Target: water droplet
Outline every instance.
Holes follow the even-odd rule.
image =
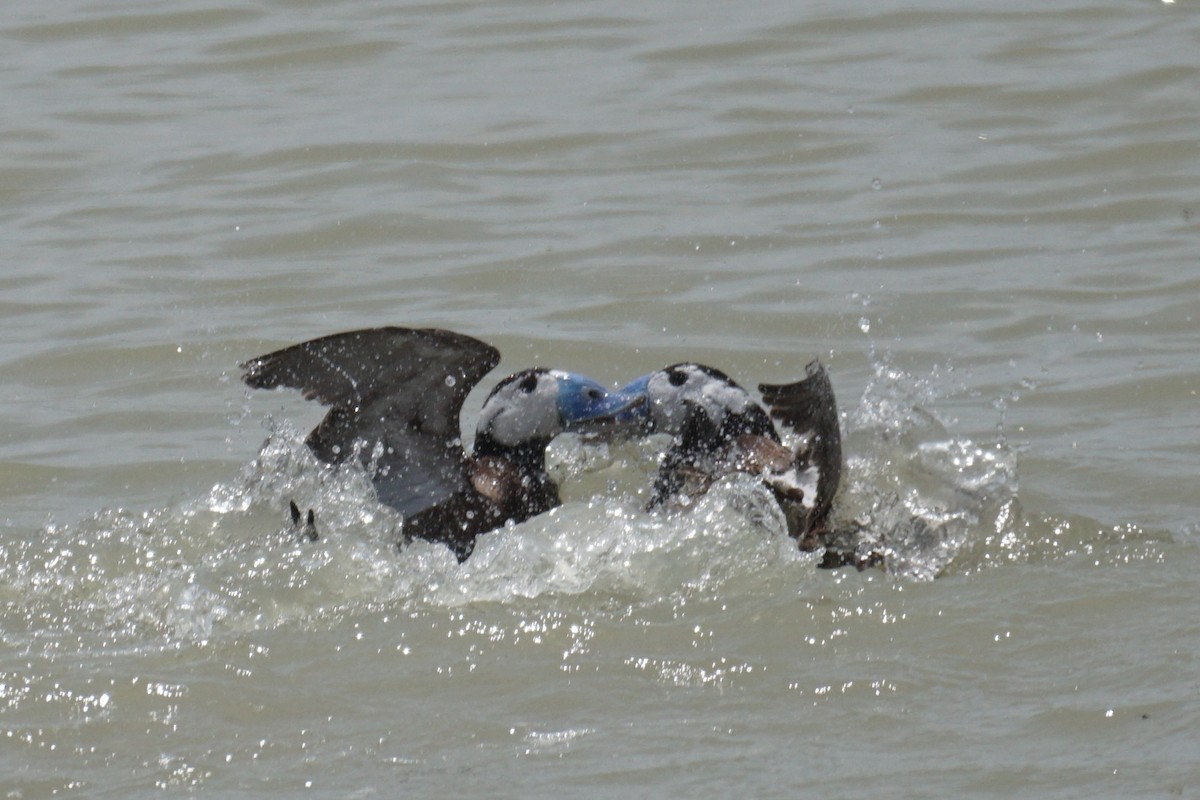
[[[880,190],[882,187],[882,181],[878,178],[874,178],[871,182],[872,189],[876,190]]]
[[[451,387],[455,386],[456,382],[456,378],[452,375],[446,375],[445,382],[446,386]]]
[[[870,321],[865,317],[860,318],[858,325],[860,329],[864,334],[869,333],[870,329]]]

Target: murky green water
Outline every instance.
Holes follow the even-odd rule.
[[[1200,23],[1192,3],[1122,2],[970,9],[928,2],[905,10],[777,3],[752,8],[630,3],[393,4],[265,2],[235,8],[188,0],[171,5],[10,3],[3,18],[0,133],[1,337],[0,342],[0,787],[9,797],[141,797],[186,787],[228,797],[307,792],[316,796],[606,797],[753,796],[1190,796],[1200,788],[1196,506],[1200,201]],[[395,552],[396,519],[356,476],[321,471],[301,443],[321,412],[293,395],[244,393],[236,364],[278,346],[347,328],[386,324],[450,327],[497,344],[505,360],[466,407],[501,375],[532,364],[573,368],[612,384],[682,358],[717,365],[746,384],[797,379],[813,356],[828,364],[842,411],[847,463],[840,513],[867,517],[898,544],[893,574],[822,572],[770,526],[770,506],[746,483],[721,486],[689,514],[664,519],[641,511],[647,450],[555,445],[567,503],[552,514],[488,536],[465,566],[428,543]],[[328,533],[306,548],[283,534],[289,495],[320,503]]]

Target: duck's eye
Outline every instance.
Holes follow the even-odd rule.
[[[528,394],[532,393],[536,388],[538,384],[538,376],[531,374],[521,380],[518,387],[523,393]]]
[[[687,381],[688,376],[684,372],[677,370],[672,370],[668,375],[669,384],[676,387],[684,385]]]
[[[587,390],[586,395],[590,400],[598,400],[602,399],[603,393],[600,389],[595,388],[591,388]]]

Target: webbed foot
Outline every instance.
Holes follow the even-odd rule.
[[[310,508],[307,512],[307,515],[302,515],[300,510],[294,500],[289,501],[292,524],[292,530],[299,536],[311,542],[318,541],[319,537],[315,524],[315,515],[314,510]]]

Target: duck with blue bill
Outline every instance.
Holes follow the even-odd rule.
[[[473,452],[464,451],[459,418],[467,395],[500,361],[499,350],[477,339],[448,330],[384,327],[337,333],[297,344],[253,359],[242,365],[244,382],[253,389],[291,388],[330,408],[305,441],[317,458],[332,465],[356,461],[368,470],[379,500],[402,513],[405,536],[446,543],[462,562],[471,554],[477,536],[512,522],[521,522],[561,504],[557,486],[546,472],[545,450],[558,433],[609,431],[616,418],[633,416],[645,398],[611,394],[585,375],[542,368],[525,369],[500,380],[487,397],[479,414]],[[293,515],[309,539],[318,536],[311,513],[305,520],[296,508]]]
[[[727,374],[715,368],[692,362],[678,363],[636,378],[615,393],[630,403],[630,409],[619,416],[626,432],[667,433],[673,438],[660,463],[648,508],[653,509],[703,494],[720,477],[735,473],[759,474],[783,510],[789,533],[804,551],[822,550],[822,567],[855,566],[860,569],[880,563],[882,557],[876,552],[859,553],[854,538],[832,528],[830,517],[842,474],[841,440],[836,401],[828,372],[816,359],[807,365],[805,379],[790,384],[760,384],[761,404]],[[795,435],[795,445],[786,448],[773,421],[778,421]]]

